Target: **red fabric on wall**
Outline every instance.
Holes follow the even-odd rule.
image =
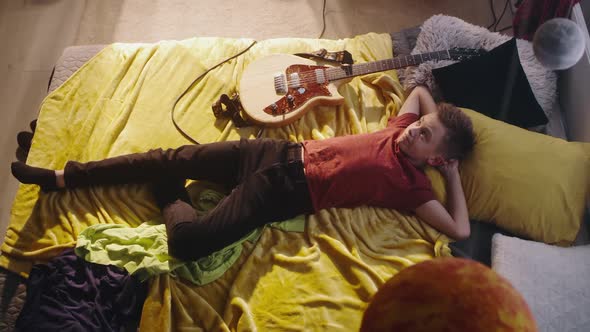
[[[532,40],[535,32],[540,25],[551,18],[560,17],[568,17],[573,6],[581,0],[524,0],[517,9],[513,22],[513,29],[515,37],[528,40]]]

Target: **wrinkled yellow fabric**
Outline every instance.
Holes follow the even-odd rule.
[[[447,254],[442,245],[434,245],[425,239],[437,237],[436,232],[415,226],[415,219],[390,210],[370,208],[324,210],[310,218],[306,237],[288,233],[277,233],[263,237],[240,271],[234,282],[224,314],[230,330],[315,331],[335,330],[358,331],[363,312],[371,297],[384,282],[401,269],[436,256]],[[249,269],[258,266],[265,268]]]
[[[356,330],[368,299],[384,281],[404,267],[426,259],[449,254],[448,239],[413,217],[390,210],[361,207],[354,209],[327,209],[307,218],[306,233],[295,233],[266,228],[258,243],[244,251],[232,268],[213,283],[200,287],[163,275],[150,279],[150,294],[145,303],[140,327],[142,331],[211,330]],[[170,115],[173,104],[195,78],[208,68],[250,45],[251,39],[194,38],[181,41],[167,41],[154,44],[115,44],[107,47],[42,102],[36,133],[28,159],[30,165],[58,169],[63,168],[67,160],[89,161],[161,147],[175,147],[190,143],[172,127]],[[77,234],[90,225],[109,223],[137,226],[143,222],[160,218],[148,185],[100,187],[48,194],[40,193],[36,186],[21,185],[14,203],[9,227],[0,258],[0,265],[26,275],[32,263],[46,261],[65,248],[74,246]],[[244,68],[252,61],[268,54],[308,52],[321,48],[350,51],[357,63],[393,57],[390,35],[372,33],[343,40],[281,39],[261,41],[244,55],[212,71],[186,93],[176,107],[176,119],[183,129],[202,143],[255,136],[257,128],[236,129],[229,121],[215,119],[209,107],[221,94],[233,92]],[[339,107],[318,107],[293,124],[264,132],[264,136],[298,141],[374,131],[385,127],[388,118],[398,112],[404,97],[394,70],[354,79],[340,88],[348,103]],[[442,181],[437,172],[428,171],[434,183]],[[445,192],[436,192],[442,199]]]
[[[434,257],[450,255],[446,242],[436,231],[411,217],[392,210],[363,207],[352,209],[327,209],[307,218],[307,233],[284,232],[276,229],[266,228],[253,250],[244,249],[240,258],[221,278],[203,287],[196,287],[185,281],[172,279],[169,275],[161,275],[150,281],[150,291],[143,308],[140,331],[178,331],[191,330],[214,331],[358,331],[363,313],[370,298],[386,280],[403,268]]]
[[[114,44],[106,48],[84,65],[61,86],[45,98],[41,106],[35,136],[26,162],[31,165],[61,170],[68,160],[86,161],[97,160],[128,153],[141,152],[157,147],[168,148],[190,143],[174,128],[170,118],[170,112],[175,101],[196,77],[215,64],[247,47],[251,41],[219,38],[195,38],[181,41],[167,41],[155,44]],[[48,194],[40,193],[36,185],[20,185],[11,212],[11,218],[0,258],[0,265],[24,275],[30,270],[32,263],[46,261],[66,248],[75,246],[76,236],[88,226],[101,223],[112,223],[136,226],[143,222],[160,218],[149,187],[145,185],[134,185],[115,187],[100,187]],[[226,121],[216,121],[210,106],[219,95],[233,88],[246,59],[239,58],[214,70],[195,85],[177,105],[177,120],[184,130],[203,143],[249,136],[248,133],[239,133]]]

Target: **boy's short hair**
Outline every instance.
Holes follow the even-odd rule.
[[[446,129],[447,133],[442,143],[443,153],[447,159],[455,159],[462,160],[472,151],[475,144],[475,136],[471,119],[454,105],[442,102],[437,104],[438,111],[437,114],[441,122]]]

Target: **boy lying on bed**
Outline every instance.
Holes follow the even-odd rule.
[[[353,207],[363,205],[388,208],[415,213],[419,218],[450,237],[460,239],[469,237],[470,229],[466,204],[458,170],[458,161],[473,149],[474,136],[470,119],[451,104],[435,104],[428,90],[418,86],[410,94],[396,117],[390,119],[387,128],[374,133],[344,136],[300,143],[267,139],[231,141],[199,145],[189,145],[167,150],[157,149],[142,153],[125,155],[87,163],[69,161],[63,170],[57,171],[29,166],[21,162],[12,163],[12,173],[21,183],[38,184],[45,191],[87,186],[147,182],[154,182],[154,195],[165,219],[170,253],[180,259],[194,260],[207,255],[232,243],[254,229],[267,223],[282,220],[332,207]],[[197,217],[184,188],[186,178],[217,182],[234,188],[230,194],[206,215]],[[435,198],[429,181],[422,169],[426,164],[438,167],[447,181],[448,211]]]

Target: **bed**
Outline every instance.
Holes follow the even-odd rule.
[[[448,238],[411,216],[388,210],[363,207],[356,209],[329,209],[307,218],[297,218],[264,228],[234,249],[222,273],[202,279],[203,271],[220,271],[218,266],[184,266],[180,269],[165,258],[165,266],[156,273],[134,267],[147,287],[137,327],[143,331],[182,330],[357,330],[364,308],[378,287],[400,269],[427,259],[451,255],[471,257],[489,264],[491,235],[499,230],[506,234],[513,234],[505,229],[474,221],[471,239],[450,245]],[[171,125],[168,110],[153,114],[156,109],[169,110],[174,98],[184,90],[198,71],[211,66],[218,60],[247,46],[250,40],[196,38],[186,41],[139,45],[84,46],[67,48],[55,68],[49,87],[50,97],[44,101],[29,158],[33,162],[56,167],[67,159],[90,160],[118,154],[141,151],[154,145],[175,146],[186,143]],[[24,279],[34,263],[43,263],[75,245],[79,234],[91,225],[136,228],[151,222],[157,228],[159,218],[148,187],[139,185],[122,188],[97,188],[59,196],[46,194],[38,204],[38,191],[31,186],[21,186],[13,211],[13,219],[1,257],[2,321],[10,329],[21,308],[25,297]],[[355,80],[346,92],[349,103],[340,113],[327,111],[307,116],[296,126],[266,131],[266,136],[296,140],[371,131],[383,125],[386,118],[398,110],[403,100],[402,86],[397,79],[397,73],[392,71]],[[321,48],[351,50],[356,61],[368,61],[410,53],[415,47],[420,28],[416,27],[388,35],[370,34],[341,41],[293,40],[271,40],[251,52],[256,56],[277,51],[292,53]],[[197,86],[197,92],[178,105],[183,109],[199,111],[180,112],[179,120],[201,142],[251,137],[257,133],[254,129],[236,129],[229,121],[216,119],[209,108],[219,94],[231,92],[225,80],[206,76],[208,89]],[[224,193],[212,184],[192,183],[189,188],[194,205],[203,210],[210,208]],[[101,97],[93,96],[99,89],[84,90],[86,85],[103,86],[115,74],[99,72],[113,64],[120,64],[118,75],[136,75],[133,81],[121,80],[111,91],[100,90]],[[234,81],[247,60],[238,60],[237,64],[220,68],[218,76]],[[94,108],[83,110],[74,102],[64,114],[63,101],[73,96],[95,100]],[[437,188],[441,188],[441,178],[430,169],[429,174]],[[161,81],[177,83],[150,85],[151,75]],[[169,96],[158,101],[148,97],[157,93]],[[199,65],[187,70],[187,64],[198,60]],[[198,58],[204,54],[214,55],[209,61]],[[133,101],[129,102],[124,96],[131,92]],[[437,194],[444,198],[444,184]],[[57,151],[49,157],[41,151]],[[170,61],[170,53],[180,60]],[[197,95],[202,105],[194,105]],[[130,207],[120,202],[133,201]],[[91,83],[82,73],[92,77]],[[174,70],[164,68],[177,65]]]

